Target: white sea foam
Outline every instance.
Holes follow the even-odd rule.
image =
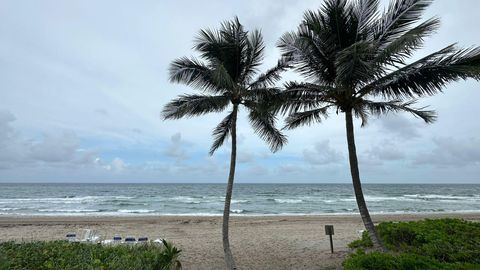
[[[124,213],[151,213],[155,212],[155,210],[145,209],[121,209],[117,210],[117,212]]]
[[[292,204],[296,204],[301,203],[304,201],[300,199],[274,199],[275,202],[279,203]]]

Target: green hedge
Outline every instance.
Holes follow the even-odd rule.
[[[457,219],[441,219],[437,220],[426,220],[414,222],[385,222],[378,225],[377,228],[378,233],[387,248],[398,255],[375,253],[370,253],[366,254],[359,252],[351,256],[345,263],[345,269],[349,270],[364,269],[480,269],[480,223],[470,222]],[[357,240],[349,244],[349,247],[362,249],[371,247],[372,243],[366,231],[360,240]]]
[[[30,242],[20,243],[10,242],[0,243],[0,270],[30,270],[28,269],[43,270],[51,269],[60,270],[88,269],[103,270],[111,269],[140,270],[163,270],[180,269],[181,265],[177,259],[181,251],[164,241],[164,246],[160,246],[151,244],[131,246],[122,245],[112,246],[103,246],[99,244],[72,243],[64,241],[40,242]]]

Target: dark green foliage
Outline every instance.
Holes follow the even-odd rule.
[[[413,222],[385,222],[378,225],[377,230],[386,247],[390,250],[401,254],[398,256],[387,254],[371,253],[365,254],[361,251],[355,254],[345,262],[345,269],[480,269],[480,223],[470,222],[457,219],[450,219],[428,220]],[[371,241],[367,233],[363,233],[362,238],[349,244],[349,248],[368,248],[372,246]],[[427,263],[426,268],[422,268],[423,263]]]
[[[396,251],[409,252],[432,257],[440,261],[449,262],[466,262],[480,264],[480,223],[471,222],[455,219],[443,219],[439,220],[428,220],[416,222],[388,223],[381,223],[378,227],[378,232],[388,249]]]
[[[181,251],[172,246],[170,243],[164,242],[164,247],[153,245],[123,246],[104,246],[97,244],[71,243],[64,241],[40,242],[28,242],[24,243],[6,242],[0,244],[0,270],[41,270],[54,269],[59,270],[88,269],[117,270],[115,269],[134,270],[176,270],[181,269],[181,263],[177,260]]]
[[[415,254],[406,253],[398,255],[394,255],[386,253],[373,252],[368,254],[361,252],[357,252],[344,262],[344,269],[347,270],[478,270],[480,266],[466,263],[453,263],[455,264],[442,263],[432,258]]]
[[[373,247],[373,244],[371,240],[368,235],[368,232],[366,231],[365,230],[362,234],[362,238],[358,240],[356,240],[348,244],[348,247],[353,249],[356,248],[368,248]]]

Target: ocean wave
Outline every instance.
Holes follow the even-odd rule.
[[[29,203],[27,202],[41,203],[66,204],[73,203],[96,202],[106,201],[111,200],[130,200],[136,197],[122,196],[87,196],[79,197],[65,196],[63,197],[58,197],[36,198],[18,198],[4,199],[0,199],[0,204],[17,203]]]
[[[117,212],[122,213],[151,213],[155,212],[155,210],[145,209],[121,209],[117,210]]]
[[[463,200],[472,201],[480,201],[480,196],[476,195],[468,196],[448,195],[428,194],[408,194],[402,196],[408,198],[413,198],[421,200],[434,200],[453,201]]]
[[[288,204],[298,204],[303,202],[303,200],[301,199],[275,199],[273,200],[277,203],[285,204],[283,203]]]
[[[55,212],[72,213],[86,213],[101,212],[101,210],[99,209],[39,209],[36,211],[41,212]]]
[[[0,208],[0,211],[10,211],[21,210],[21,208],[7,207],[3,207],[5,208]]]

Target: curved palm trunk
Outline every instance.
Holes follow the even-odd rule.
[[[355,143],[353,119],[351,110],[347,110],[345,113],[346,117],[346,128],[348,147],[350,168],[351,172],[354,191],[359,211],[363,221],[365,228],[366,228],[375,248],[379,250],[384,251],[385,249],[382,242],[377,233],[371,218],[364,198],[361,184]]]
[[[223,246],[225,258],[226,265],[228,270],[236,269],[235,261],[230,248],[229,235],[229,227],[230,207],[232,195],[234,179],[235,174],[236,158],[236,125],[238,109],[238,105],[234,105],[233,111],[233,115],[231,131],[232,143],[231,155],[230,168],[227,187],[226,192],[224,210],[223,216],[222,233]]]

